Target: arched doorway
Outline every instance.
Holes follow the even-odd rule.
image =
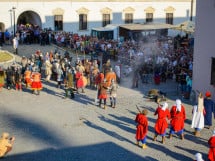
[[[5,28],[5,24],[1,22],[0,23],[0,32],[4,32]]]
[[[35,26],[39,26],[41,29],[42,25],[41,19],[40,17],[36,12],[32,11],[26,11],[21,14],[20,15],[18,18],[17,23],[17,25],[23,25],[30,24]]]

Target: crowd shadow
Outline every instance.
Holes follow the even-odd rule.
[[[88,121],[89,120],[84,120],[83,123],[90,127],[100,131],[116,139],[121,141],[125,141],[131,144],[135,145],[133,142],[125,137],[122,136],[116,132],[112,131],[97,125],[92,122]]]
[[[112,119],[109,119],[103,116],[99,116],[98,118],[102,121],[107,122],[105,123],[111,124],[118,127],[119,128],[125,131],[130,133],[135,134],[135,132],[136,130],[132,128],[128,127],[131,125],[126,123],[127,122],[116,121]]]
[[[193,159],[186,156],[186,155],[170,150],[172,149],[167,148],[164,146],[157,144],[153,143],[149,143],[148,146],[158,151],[160,151],[165,154],[166,154],[166,158],[171,157],[173,159],[174,157],[174,160],[189,161],[193,161]]]
[[[32,152],[28,152],[20,154],[9,155],[1,160],[10,161],[16,161],[14,160],[21,161],[138,161],[147,160],[156,161],[156,160],[150,157],[146,156],[147,157],[140,156],[123,148],[112,142],[104,142],[106,143],[102,143],[84,146],[60,148],[61,149],[50,148],[42,150]]]

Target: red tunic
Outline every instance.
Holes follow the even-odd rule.
[[[32,90],[41,90],[42,88],[41,78],[41,74],[37,72],[33,72],[35,73],[32,73],[32,78],[33,80],[31,86]]]
[[[183,105],[181,105],[181,112],[176,111],[176,105],[174,105],[171,110],[170,112],[171,116],[171,122],[170,122],[172,127],[174,131],[179,131],[183,129],[184,129],[184,122],[186,118],[186,116],[185,109]]]
[[[158,107],[155,112],[154,115],[158,115],[158,119],[156,121],[155,125],[154,129],[155,127],[155,132],[160,135],[165,133],[166,129],[168,126],[168,124],[166,118],[170,119],[170,113],[168,109],[165,110],[165,111],[160,108],[162,107]]]
[[[136,140],[142,140],[146,137],[148,130],[148,121],[147,117],[143,114],[140,113],[136,115],[135,123],[136,121],[137,123],[136,138]]]
[[[100,84],[104,79],[104,74],[103,73],[99,73],[96,77],[95,82],[96,85]]]
[[[98,89],[99,93],[98,98],[101,99],[106,99],[108,97],[107,92],[107,88],[108,90],[107,85],[105,82],[103,82],[99,84]]]
[[[79,88],[83,88],[84,86],[83,78],[83,74],[79,72],[77,72],[75,76],[76,78],[76,87]]]
[[[211,161],[215,161],[215,136],[212,136],[208,141],[209,147],[210,149],[209,148],[208,159]]]

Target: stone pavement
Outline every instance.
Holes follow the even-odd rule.
[[[30,89],[26,89],[19,91],[3,89],[0,93],[0,132],[7,131],[16,137],[16,139],[13,150],[7,157],[1,160],[12,161],[105,161],[173,161],[177,160],[184,161],[190,161],[194,160],[194,154],[198,152],[202,153],[205,160],[206,160],[208,149],[207,141],[212,134],[212,130],[203,129],[199,138],[195,137],[192,133],[193,129],[190,129],[192,105],[187,101],[182,100],[186,107],[187,118],[185,126],[185,140],[181,141],[176,135],[170,141],[167,137],[165,145],[161,143],[161,137],[158,137],[158,141],[153,142],[155,117],[154,112],[157,107],[157,104],[148,100],[144,96],[150,88],[159,88],[167,93],[169,108],[173,105],[176,98],[178,98],[176,93],[177,85],[175,82],[168,80],[167,83],[162,83],[158,86],[153,84],[141,85],[137,88],[131,89],[131,75],[123,78],[118,90],[117,105],[116,110],[109,107],[105,110],[94,105],[94,99],[97,91],[90,89],[86,89],[86,94],[76,94],[74,100],[68,99],[63,99],[64,95],[63,89],[56,88],[56,82],[53,81],[49,83],[43,82],[44,87],[39,96],[31,93]],[[149,119],[149,127],[147,144],[148,148],[143,150],[135,145],[135,135],[136,125],[134,121],[137,111],[136,105],[140,106],[143,105],[149,110],[148,121]],[[19,50],[20,56],[32,54],[39,49],[44,52],[56,49],[52,46],[26,45],[20,45]],[[12,46],[3,46],[3,49],[11,50]],[[21,59],[16,56],[16,60]]]

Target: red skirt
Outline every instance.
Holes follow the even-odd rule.
[[[40,82],[32,82],[31,86],[32,90],[41,90],[42,88],[42,83]]]

